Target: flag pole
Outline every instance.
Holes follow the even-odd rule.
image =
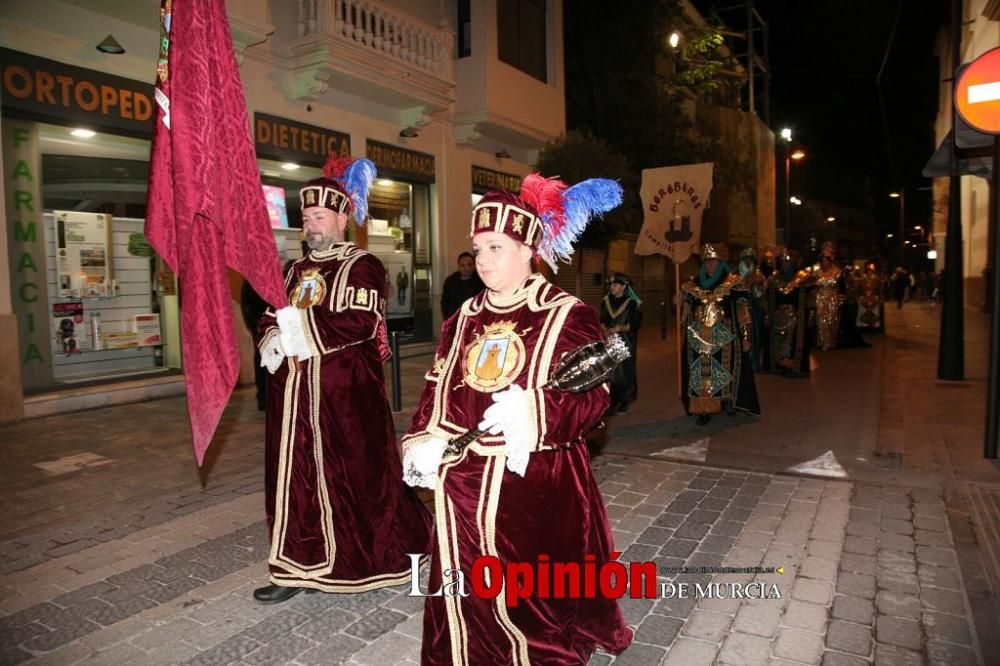
[[[683,392],[681,366],[681,320],[680,281],[680,276],[679,263],[674,260],[675,272],[675,315],[677,371],[677,377],[678,393],[679,397],[683,398]]]

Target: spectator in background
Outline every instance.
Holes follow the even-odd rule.
[[[258,325],[268,305],[257,293],[248,282],[244,279],[241,290],[241,310],[244,323],[251,334],[254,344],[254,362],[257,406],[259,411],[264,411],[266,407],[265,402],[265,390],[266,370],[261,364],[260,352],[258,347],[260,340],[258,333]]]
[[[476,272],[474,256],[468,252],[462,252],[458,258],[458,270],[445,279],[442,291],[441,302],[442,318],[446,320],[459,309],[464,302],[480,293],[485,287],[482,281]]]
[[[642,318],[641,301],[636,294],[631,281],[625,274],[613,273],[608,280],[608,292],[602,301],[600,309],[600,320],[606,336],[620,332],[626,339],[631,355],[616,367],[610,381],[611,397],[611,409],[623,413],[627,412],[630,404],[637,399],[636,353],[638,332]]]
[[[897,267],[891,279],[891,288],[893,296],[897,303],[897,309],[901,309],[906,298],[910,285],[910,281],[909,274],[901,267]]]

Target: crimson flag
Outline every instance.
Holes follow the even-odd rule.
[[[280,266],[250,134],[250,126],[223,0],[161,0],[161,50],[157,69],[156,100],[145,233],[153,247],[178,275],[181,287],[181,332],[188,407],[196,459],[201,464],[236,381],[240,367],[226,267],[242,273],[261,297],[276,308],[287,304]]]

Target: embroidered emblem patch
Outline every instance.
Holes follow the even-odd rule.
[[[463,360],[465,383],[482,392],[495,392],[506,388],[511,385],[524,367],[526,354],[523,342],[516,332],[514,322],[498,322],[487,326],[484,330],[467,348]]]
[[[485,208],[480,211],[479,215],[478,224],[478,228],[483,229],[491,226],[490,217],[488,212]]]
[[[290,304],[300,309],[307,309],[322,302],[327,292],[327,287],[324,279],[317,269],[310,269],[303,273],[294,289],[290,297]]]
[[[521,214],[515,214],[513,220],[512,227],[512,231],[519,234],[523,232],[523,228],[525,216]]]

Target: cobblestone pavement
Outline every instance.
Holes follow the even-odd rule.
[[[279,606],[257,606],[249,594],[266,579],[267,536],[264,529],[260,442],[264,425],[249,390],[240,390],[231,402],[205,470],[193,469],[183,399],[171,399],[0,426],[5,455],[0,484],[0,664],[350,664],[354,666],[419,663],[423,599],[407,597],[408,586],[354,595],[302,594]],[[688,597],[622,600],[622,609],[637,635],[633,647],[617,657],[597,653],[593,664],[911,664],[991,664],[990,639],[971,611],[994,597],[969,591],[989,587],[966,566],[976,539],[972,525],[947,502],[951,480],[913,484],[895,474],[851,481],[721,467],[724,456],[697,459],[700,465],[657,457],[642,423],[644,405],[636,405],[634,447],[611,445],[593,460],[624,562],[656,562],[662,583],[688,584]],[[728,591],[727,584],[757,582],[781,598],[696,598],[699,589]],[[404,396],[414,396],[427,358],[404,363]],[[864,415],[851,425],[871,441],[879,420]],[[738,420],[731,426],[713,425],[715,436],[747,427]],[[715,571],[719,567],[779,569],[750,573]],[[412,399],[395,421],[403,430]],[[815,382],[804,399],[826,390]],[[794,458],[809,458],[815,450],[801,449]],[[610,425],[627,433],[628,419]],[[989,468],[976,479],[989,481]]]
[[[803,663],[807,664],[920,663],[977,664],[979,659],[940,493],[734,471],[622,456],[602,456],[595,465],[624,561],[654,561],[664,572],[684,566],[695,572],[672,574],[672,582],[697,585],[756,582],[775,585],[780,599],[689,598],[629,599],[620,602],[630,624],[636,628],[636,643],[618,658],[597,654],[592,664],[706,664]],[[6,594],[0,607],[0,663],[81,664],[387,664],[418,663],[423,600],[407,596],[405,587],[354,595],[306,594],[278,606],[256,606],[249,592],[265,579],[267,538],[261,518],[262,494],[258,488],[144,528],[134,523],[122,526],[123,534],[58,555],[4,576]],[[784,567],[784,573],[700,573],[702,567]]]

